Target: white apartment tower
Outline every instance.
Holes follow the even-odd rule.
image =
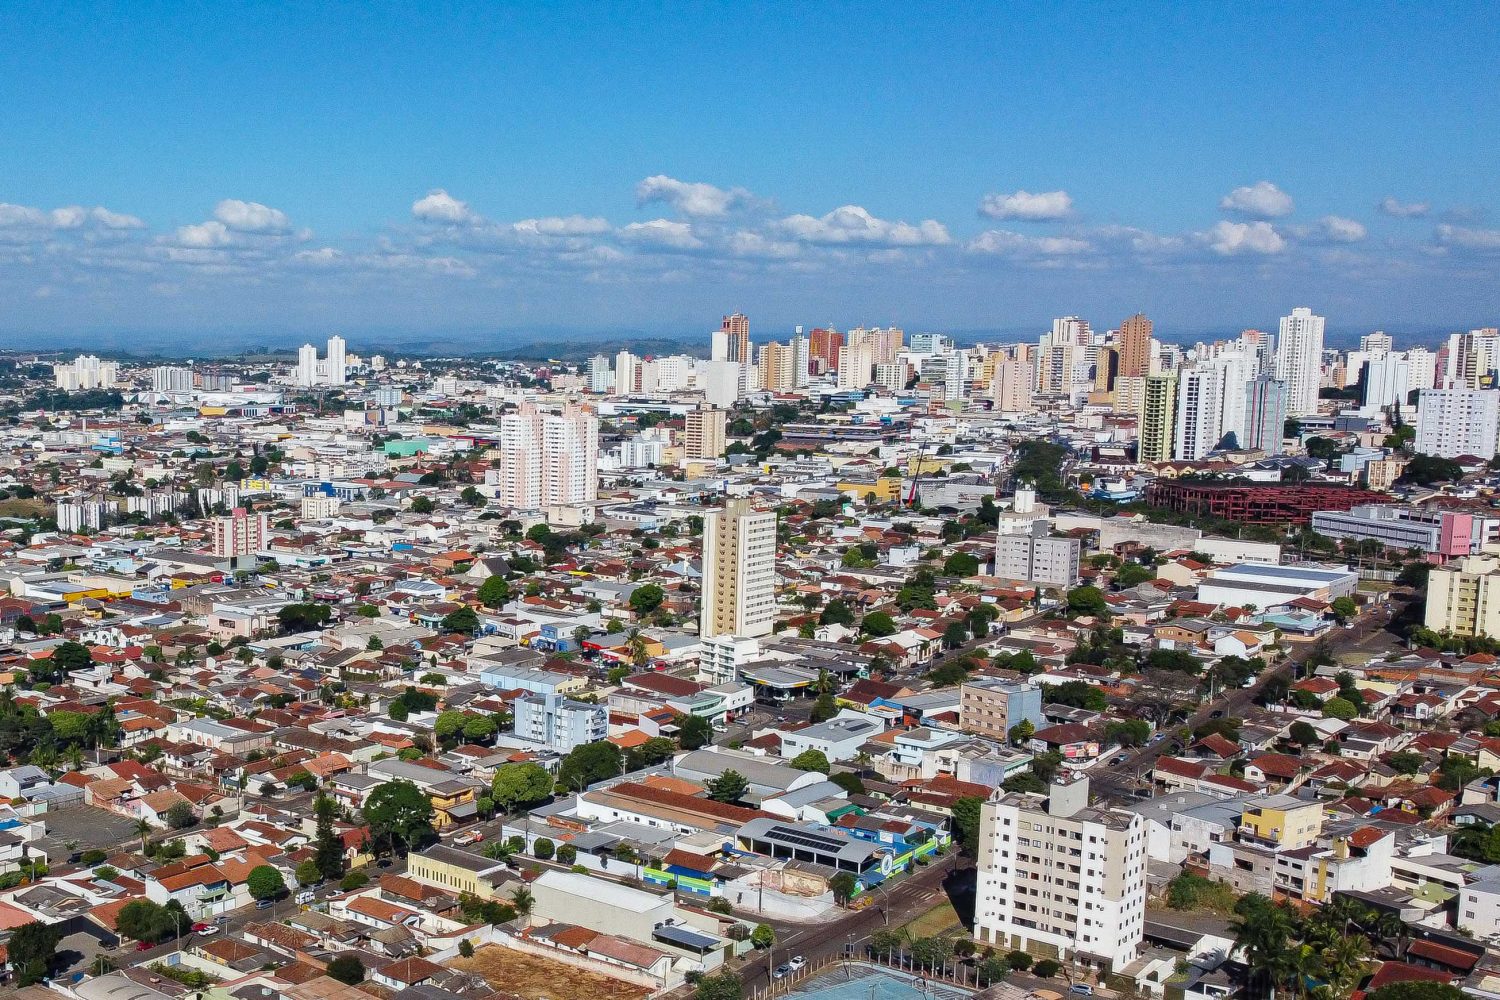
[[[772,633],[776,615],[775,599],[776,515],[774,511],[756,511],[748,499],[732,499],[721,509],[706,514],[703,532],[703,567],[700,624],[700,639],[724,635],[759,637]]]
[[[327,381],[329,385],[338,386],[346,384],[347,373],[346,356],[346,342],[341,336],[335,335],[329,338],[327,342]]]
[[[1420,392],[1414,446],[1417,453],[1453,458],[1466,455],[1488,458],[1500,451],[1500,390],[1456,389],[1431,389]]]
[[[615,362],[613,391],[616,396],[626,396],[638,391],[641,365],[640,360],[628,351],[622,350],[616,354]]]
[[[1068,777],[1053,782],[1046,796],[1022,793],[1004,794],[985,803],[981,810],[974,936],[977,943],[1003,950],[1034,947],[1056,951],[1060,958],[1119,972],[1138,957],[1143,939],[1147,865],[1145,821],[1140,816],[1119,810],[1089,807],[1087,776]]]
[[[73,362],[65,364],[53,364],[55,387],[65,391],[78,391],[112,387],[116,384],[118,371],[117,363],[112,361],[103,361],[95,355],[80,355]]]
[[[300,387],[310,387],[316,385],[318,380],[318,355],[316,347],[311,344],[305,344],[299,349],[297,366],[294,372],[294,383]]]
[[[194,374],[192,367],[159,366],[153,369],[153,391],[160,394],[177,393],[189,393],[193,391],[194,385]]]
[[[523,509],[535,509],[555,505],[577,505],[597,500],[598,418],[591,410],[575,406],[565,406],[561,413],[543,413],[534,403],[526,402],[515,412],[500,417],[500,466],[486,472],[486,484],[496,488],[495,497],[503,505]]]
[[[1317,413],[1324,337],[1325,318],[1314,314],[1307,307],[1296,307],[1290,315],[1281,318],[1276,359],[1276,378],[1287,385],[1287,399],[1286,416],[1293,417]]]
[[[1196,462],[1215,448],[1222,436],[1221,425],[1223,405],[1223,390],[1221,384],[1221,370],[1214,365],[1202,364],[1184,368],[1178,374],[1176,425],[1174,440],[1175,459]]]

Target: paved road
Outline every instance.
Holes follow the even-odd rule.
[[[1285,659],[1275,667],[1262,672],[1251,688],[1232,688],[1213,701],[1206,701],[1181,725],[1190,729],[1217,717],[1235,717],[1244,712],[1261,693],[1268,682],[1275,677],[1292,678],[1318,646],[1318,641],[1297,644]],[[1133,793],[1149,784],[1149,774],[1158,758],[1174,745],[1172,739],[1133,750],[1123,762],[1090,771],[1091,790],[1101,799],[1124,801],[1133,798]],[[1336,628],[1329,638],[1329,644],[1335,653],[1360,646],[1376,636],[1401,614],[1410,598],[1405,595],[1392,594],[1387,605],[1367,611],[1356,620],[1352,629]]]
[[[859,954],[872,934],[884,927],[899,927],[941,902],[948,894],[944,884],[951,878],[963,879],[963,863],[956,851],[902,881],[885,894],[875,889],[875,902],[863,910],[843,911],[836,920],[810,924],[792,924],[770,921],[777,932],[777,941],[770,953],[752,953],[746,963],[737,969],[747,992],[767,986],[770,970],[795,955],[801,955],[813,966],[822,958],[841,955],[851,942]]]

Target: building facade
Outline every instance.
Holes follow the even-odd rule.
[[[704,518],[700,638],[728,635],[755,637],[771,634],[776,616],[775,597],[776,517],[775,511],[757,511],[747,499],[730,500],[725,508],[708,513]]]

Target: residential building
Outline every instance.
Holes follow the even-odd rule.
[[[66,391],[80,391],[112,387],[117,383],[118,363],[111,361],[104,361],[93,355],[80,355],[72,363],[59,363],[53,365],[54,380],[56,388]]]
[[[579,746],[600,741],[608,735],[608,714],[605,705],[568,700],[556,694],[526,696],[516,699],[513,710],[515,735],[522,739],[546,745],[560,754],[567,754]]]
[[[1222,435],[1221,426],[1223,393],[1221,387],[1221,373],[1219,369],[1205,364],[1187,367],[1179,373],[1174,450],[1176,459],[1195,462],[1216,448]]]
[[[1024,581],[1046,587],[1069,588],[1078,583],[1082,545],[1080,539],[1049,536],[1047,521],[1032,522],[1030,532],[1001,535],[997,538],[994,575],[1001,578]]]
[[[700,638],[728,635],[755,637],[770,634],[775,621],[776,537],[776,515],[774,511],[757,511],[747,499],[730,500],[724,509],[709,512],[704,518]]]
[[[191,367],[159,366],[153,369],[152,376],[153,391],[157,393],[191,393],[194,387],[194,373]]]
[[[256,554],[266,547],[269,531],[269,519],[266,513],[252,513],[238,507],[228,516],[215,518],[212,523],[212,552],[214,556],[232,558]]]
[[[810,333],[810,356],[813,361],[820,362],[824,370],[837,368],[840,348],[844,347],[844,337],[838,330],[815,328]]]
[[[716,407],[705,407],[690,411],[685,418],[684,441],[684,458],[691,460],[717,460],[723,456],[726,446],[727,411]]]
[[[1303,800],[1290,795],[1281,794],[1255,797],[1246,801],[1238,830],[1238,840],[1279,851],[1303,848],[1316,842],[1322,828],[1323,803],[1317,800]]]
[[[1276,357],[1276,378],[1287,385],[1287,417],[1294,417],[1317,413],[1321,376],[1325,318],[1314,314],[1307,307],[1297,307],[1287,316],[1281,318]]]
[[[1433,568],[1428,577],[1424,624],[1430,630],[1462,636],[1500,637],[1500,560],[1490,554],[1465,557],[1447,565]]]
[[[1145,376],[1139,429],[1138,458],[1141,464],[1165,462],[1172,458],[1177,386],[1176,373]]]
[[[298,352],[298,361],[293,374],[293,383],[300,387],[310,387],[316,385],[318,381],[318,354],[315,346],[309,343],[301,346]]]
[[[1118,374],[1129,377],[1145,377],[1151,373],[1151,343],[1154,324],[1143,314],[1137,313],[1123,322],[1119,331],[1118,341],[1119,363]]]
[[[500,465],[486,472],[486,485],[494,488],[495,499],[507,506],[524,509],[589,503],[597,498],[598,418],[590,409],[569,405],[559,413],[543,413],[534,403],[526,402],[515,412],[500,417]]]
[[[1282,451],[1286,418],[1286,383],[1262,374],[1246,384],[1246,407],[1245,432],[1240,441],[1241,447],[1263,451],[1268,456],[1279,455]]]
[[[1453,458],[1463,455],[1470,455],[1488,459],[1500,451],[1500,389],[1423,389],[1419,394],[1414,448],[1417,453]]]
[[[748,317],[744,314],[737,312],[722,318],[720,331],[724,336],[727,343],[727,353],[724,360],[748,364],[752,361],[749,325]]]
[[[1035,730],[1046,724],[1042,712],[1041,687],[1028,683],[1013,683],[991,678],[978,678],[962,684],[959,714],[960,725],[965,731],[1004,742],[1008,740],[1011,729],[1022,721],[1028,721]]]
[[[1024,413],[1032,411],[1032,373],[1030,363],[1015,357],[1002,357],[995,365],[990,384],[991,397],[997,410],[1007,413]]]
[[[1144,933],[1147,852],[1145,822],[1140,816],[1119,810],[1090,807],[1087,776],[1054,780],[1046,795],[1010,793],[987,801],[981,810],[974,936],[978,944],[1002,950],[1033,949],[1108,971],[1120,971],[1139,956]]]
[[[346,342],[342,337],[335,335],[329,338],[327,342],[327,384],[334,386],[341,386],[346,384],[347,373],[346,352]]]

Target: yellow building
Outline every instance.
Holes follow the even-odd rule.
[[[1149,375],[1145,378],[1143,398],[1139,427],[1138,461],[1142,464],[1166,462],[1172,458],[1175,416],[1177,380],[1175,374]]]
[[[1428,577],[1424,624],[1430,630],[1462,636],[1500,636],[1500,560],[1492,555],[1468,556],[1443,566],[1433,568]]]
[[[468,893],[485,900],[500,898],[502,894],[497,886],[505,881],[502,877],[507,868],[502,862],[438,843],[420,852],[412,852],[407,859],[407,876],[420,883],[444,889],[455,895]]]
[[[1323,812],[1321,803],[1306,801],[1287,795],[1271,795],[1254,798],[1247,802],[1239,825],[1239,840],[1276,849],[1298,849],[1315,843],[1321,831]]]
[[[902,479],[898,477],[887,477],[883,476],[872,479],[845,479],[835,484],[838,489],[856,500],[864,500],[873,495],[876,502],[895,502],[901,498]]]

